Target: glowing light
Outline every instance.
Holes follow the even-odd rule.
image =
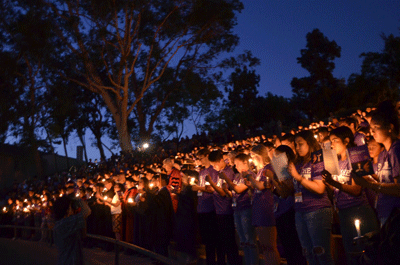
[[[3,209],[3,212],[6,212],[7,210],[7,208],[5,206]]]
[[[150,186],[149,187],[151,188],[155,185],[152,183],[148,185]]]
[[[207,181],[206,183],[205,181],[205,185],[209,185],[211,184]]]
[[[150,146],[149,145],[148,143],[144,143],[143,146],[144,149],[146,149]]]
[[[134,202],[132,198],[128,198],[128,203],[133,203]]]
[[[190,185],[195,185],[195,179],[193,176],[190,180]]]
[[[355,219],[354,223],[355,225],[355,229],[356,227],[358,237],[361,237],[360,225],[360,221],[359,219]]]
[[[105,195],[104,200],[107,200],[109,198],[106,196]]]
[[[319,137],[315,134],[314,137],[316,139]]]

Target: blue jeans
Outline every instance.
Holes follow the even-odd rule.
[[[301,244],[303,248],[303,253],[310,265],[329,265],[334,263],[331,253],[331,233],[332,219],[333,217],[331,208],[323,208],[315,211],[306,213],[300,212],[296,212],[295,217],[296,223],[296,227]]]
[[[256,241],[256,236],[255,227],[252,226],[252,212],[251,208],[242,210],[234,211],[234,218],[236,229],[238,233],[240,241],[241,247],[243,249],[245,261],[245,264],[248,265],[258,264],[258,255]]]

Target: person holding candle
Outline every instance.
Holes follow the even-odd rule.
[[[383,144],[384,149],[379,155],[377,165],[377,174],[378,182],[361,177],[354,176],[356,183],[364,187],[372,189],[378,193],[377,205],[376,209],[381,226],[383,226],[388,219],[392,211],[396,208],[400,208],[400,185],[399,181],[400,173],[400,140],[398,139],[399,133],[399,119],[398,119],[394,103],[391,101],[383,101],[371,115],[371,120],[370,125],[371,129],[371,133],[377,143]]]
[[[134,202],[134,199],[137,194],[137,188],[134,184],[134,180],[130,177],[128,177],[125,182],[126,188],[126,189],[123,196],[123,201],[122,208],[124,223],[123,227],[125,228],[124,239],[126,242],[131,243],[133,242],[133,237],[134,217],[132,212],[129,208],[133,206]]]
[[[266,174],[272,182],[274,189],[274,217],[275,215],[277,233],[283,248],[288,265],[306,265],[307,261],[303,255],[300,241],[296,230],[293,189],[293,179],[289,175],[286,179],[279,180],[272,170],[271,164],[267,165],[269,170],[265,172]],[[292,148],[288,145],[282,144],[275,149],[273,157],[268,157],[271,159],[283,153],[285,154],[288,162],[294,162],[296,157]]]
[[[232,203],[232,194],[228,189],[226,182],[220,177],[223,172],[229,179],[233,180],[234,176],[234,172],[232,168],[226,164],[224,160],[222,150],[215,150],[210,153],[208,157],[210,162],[214,169],[218,172],[219,176],[218,181],[214,182],[210,175],[207,175],[205,180],[210,183],[210,184],[214,190],[213,197],[214,195],[214,203],[216,210],[216,215],[218,231],[218,244],[222,249],[217,258],[219,264],[225,264],[225,255],[227,256],[229,264],[239,264],[239,255],[235,237],[235,230]]]
[[[202,242],[205,246],[206,256],[206,261],[207,265],[212,265],[216,263],[216,251],[220,252],[221,247],[217,247],[217,228],[216,215],[214,203],[213,190],[209,183],[206,182],[206,175],[210,175],[214,182],[218,182],[218,173],[212,166],[208,158],[210,152],[206,147],[197,151],[197,160],[201,166],[203,166],[199,173],[199,181],[198,185],[193,185],[192,190],[197,192],[198,199],[197,212],[200,234]]]
[[[295,137],[296,151],[298,155],[295,161],[288,164],[288,172],[293,177],[295,196],[295,215],[296,227],[301,244],[303,248],[303,253],[310,265],[334,264],[331,252],[331,236],[332,210],[330,201],[327,195],[326,188],[321,176],[314,173],[311,158],[311,153],[321,148],[310,130],[305,130],[297,133]]]
[[[338,210],[343,244],[346,253],[346,257],[349,265],[358,263],[355,257],[350,254],[353,252],[360,252],[364,249],[361,244],[353,245],[353,238],[359,237],[360,230],[356,230],[354,225],[355,219],[359,229],[360,221],[362,221],[362,228],[361,233],[363,234],[374,231],[379,229],[378,221],[374,212],[369,204],[365,193],[361,186],[356,184],[351,174],[352,170],[352,166],[349,160],[347,152],[347,148],[357,146],[354,142],[354,137],[352,131],[346,126],[341,126],[331,131],[330,136],[331,146],[336,152],[338,156],[339,162],[340,175],[331,175],[326,169],[322,173],[323,180],[327,187],[333,190],[335,206]]]
[[[277,233],[274,212],[274,204],[273,195],[271,191],[270,182],[267,178],[266,172],[268,171],[273,172],[268,153],[268,148],[263,145],[256,145],[251,150],[251,158],[257,170],[257,176],[249,175],[248,178],[254,191],[252,206],[252,224],[256,229],[261,246],[261,249],[267,264],[280,264],[280,256],[277,247]]]
[[[233,180],[229,179],[225,174],[221,174],[221,176],[229,186],[231,190],[233,198],[232,207],[233,205],[235,226],[239,236],[241,247],[243,250],[246,264],[250,265],[254,264],[258,264],[258,254],[256,242],[256,235],[254,226],[252,224],[252,218],[251,191],[246,184],[249,184],[247,180],[250,176],[254,178],[255,174],[250,170],[249,161],[250,157],[244,153],[240,153],[234,158],[234,163],[239,173],[235,175]]]
[[[114,196],[111,198],[107,198],[107,196],[104,196],[104,202],[105,204],[110,206],[110,211],[112,219],[112,229],[115,234],[116,241],[117,240],[121,240],[122,222],[122,206],[121,206],[123,191],[124,188],[122,184],[118,183],[117,183],[113,186],[114,188]]]

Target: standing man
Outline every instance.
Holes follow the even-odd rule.
[[[177,193],[179,193],[182,187],[182,176],[180,171],[174,167],[174,163],[173,159],[169,158],[165,158],[163,162],[163,168],[165,169],[169,179],[167,187],[171,194],[171,198],[174,210],[175,214],[176,213],[178,204],[178,200]]]
[[[218,172],[212,167],[208,157],[209,153],[210,153],[208,149],[204,148],[199,150],[197,153],[197,160],[199,161],[200,165],[204,167],[199,173],[199,181],[198,185],[193,185],[192,190],[197,192],[198,200],[197,210],[200,233],[202,242],[205,246],[206,254],[206,259],[207,265],[212,265],[216,264],[216,251],[221,250],[217,246],[217,235],[218,231],[216,217],[213,194],[214,190],[206,180],[206,176],[209,175],[214,182],[218,183]]]
[[[240,264],[240,261],[237,244],[236,244],[234,220],[232,205],[232,194],[228,189],[228,185],[219,175],[224,174],[232,181],[234,178],[234,172],[232,168],[226,164],[223,158],[223,152],[220,150],[210,152],[208,158],[214,169],[218,171],[219,176],[217,182],[213,181],[210,175],[206,175],[206,181],[208,181],[214,190],[213,194],[214,198],[214,203],[216,211],[216,215],[218,231],[218,247],[222,247],[222,253],[218,253],[218,265],[225,265],[225,254],[226,254],[229,264],[233,265],[236,264]]]

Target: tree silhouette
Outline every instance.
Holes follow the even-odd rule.
[[[216,60],[221,53],[231,52],[238,43],[238,37],[231,32],[236,22],[236,14],[244,7],[239,0],[203,0],[181,1],[165,0],[139,1],[115,1],[109,0],[97,1],[49,0],[27,1],[20,0],[12,2],[17,5],[11,7],[15,10],[37,9],[42,11],[43,20],[50,23],[60,47],[67,47],[57,55],[64,64],[69,64],[75,73],[71,75],[58,64],[52,65],[58,70],[58,74],[101,96],[114,121],[118,132],[120,146],[123,151],[132,151],[132,144],[127,120],[132,114],[136,119],[140,138],[149,137],[157,120],[170,97],[178,91],[186,88],[182,85],[188,76],[184,73],[196,72],[204,76],[210,76],[210,72],[214,71],[217,64]],[[171,86],[161,87],[156,85],[167,71],[171,71]],[[147,94],[153,95],[155,100],[151,107],[145,106],[142,101]]]
[[[315,117],[320,118],[328,117],[329,112],[335,111],[338,105],[341,100],[340,96],[343,88],[344,81],[334,78],[332,73],[335,67],[333,60],[340,57],[341,48],[337,45],[335,41],[331,41],[321,33],[318,29],[315,29],[306,35],[307,42],[306,49],[301,49],[301,56],[297,58],[298,63],[309,72],[310,76],[300,78],[294,77],[291,82],[292,90],[294,94],[293,101],[301,111],[303,111],[311,120]]]

